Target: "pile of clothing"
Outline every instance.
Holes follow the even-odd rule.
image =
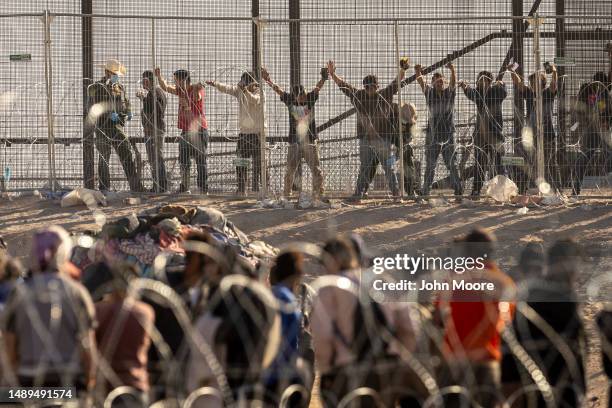
[[[94,240],[78,239],[71,261],[84,272],[84,284],[88,280],[87,271],[88,267],[97,262],[123,260],[135,263],[139,266],[143,277],[155,278],[154,263],[159,254],[163,254],[165,258],[165,272],[181,271],[185,263],[185,256],[182,243],[187,235],[194,230],[208,233],[222,245],[228,245],[234,248],[241,258],[255,269],[263,262],[277,255],[277,249],[261,241],[252,241],[217,209],[206,207],[187,207],[179,205],[164,205],[144,212],[137,215],[133,214],[105,224],[99,232],[89,234]],[[94,245],[86,245],[86,241]]]

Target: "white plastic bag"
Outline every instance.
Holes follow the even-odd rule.
[[[95,208],[99,205],[106,206],[107,204],[105,196],[99,191],[83,188],[77,188],[64,196],[61,200],[61,207],[68,207],[81,205],[85,205],[89,208]]]
[[[514,197],[518,195],[518,188],[514,182],[508,178],[502,175],[498,175],[493,178],[485,183],[484,188],[484,194],[490,197],[499,202],[509,202],[513,196]]]

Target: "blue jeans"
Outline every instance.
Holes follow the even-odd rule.
[[[157,130],[157,141],[156,143],[154,134],[145,133],[145,140],[144,142],[151,171],[154,189],[163,192],[168,190],[168,184],[166,168],[163,156],[164,132],[161,130]]]
[[[424,178],[423,195],[428,195],[435,176],[435,169],[439,155],[441,154],[445,165],[450,173],[450,181],[456,195],[462,195],[462,186],[456,164],[456,159],[454,141],[454,133],[438,133],[428,132],[426,138],[425,156],[426,160],[426,166]]]

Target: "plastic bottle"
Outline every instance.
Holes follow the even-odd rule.
[[[12,175],[12,171],[10,167],[8,166],[7,165],[4,169],[4,179],[5,183],[8,183],[10,180]]]
[[[387,165],[390,166],[393,171],[397,171],[397,164],[395,147],[394,145],[391,150],[391,154],[389,156],[387,160]]]

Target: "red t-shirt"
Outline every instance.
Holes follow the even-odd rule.
[[[178,124],[178,128],[185,131],[197,131],[201,129],[207,129],[207,123],[205,115],[204,101],[205,93],[204,88],[201,88],[199,92],[200,98],[196,100],[196,88],[192,86],[188,92],[177,89],[177,94],[179,98]]]
[[[502,301],[494,296],[489,300],[471,301],[480,296],[475,292],[466,293],[455,289],[450,294],[450,298],[436,302],[436,308],[446,303],[449,312],[445,323],[445,352],[449,358],[459,358],[464,357],[471,361],[478,362],[501,361],[501,343],[500,332],[514,312],[514,302],[506,302],[506,310],[500,310]],[[505,288],[514,286],[514,282],[493,263],[486,263],[487,277],[482,280],[495,282],[496,288],[500,292]],[[483,300],[488,296],[483,292]]]

